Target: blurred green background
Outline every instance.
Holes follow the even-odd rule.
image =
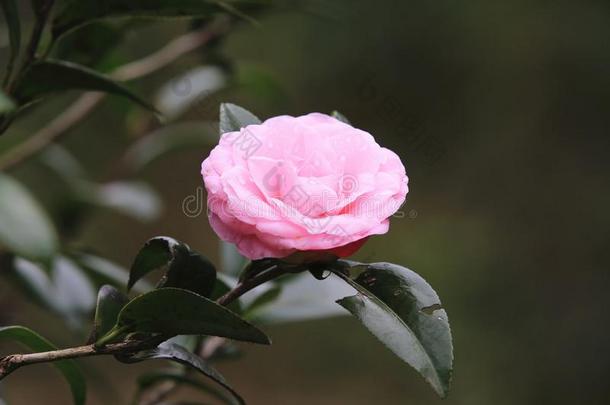
[[[264,118],[275,115],[340,110],[356,126],[372,133],[379,143],[396,151],[404,161],[411,183],[403,218],[394,218],[388,235],[371,239],[355,260],[399,262],[423,275],[439,293],[451,321],[456,355],[453,388],[445,404],[607,404],[610,399],[610,357],[607,316],[609,215],[608,160],[610,141],[610,4],[600,1],[384,1],[314,1],[307,9],[315,12],[273,11],[259,17],[260,27],[243,23],[221,45],[223,58],[229,59],[240,84],[204,99],[179,120],[214,120],[220,100],[240,104]],[[244,346],[246,357],[219,368],[252,404],[441,404],[423,380],[348,316],[269,327],[273,347]],[[182,202],[202,185],[198,169],[211,147],[194,147],[157,160],[135,176],[151,183],[162,195],[164,210],[160,219],[146,225],[108,211],[97,211],[70,239],[128,267],[143,241],[158,234],[174,236],[218,261],[218,245],[205,216],[189,217],[182,213]],[[133,140],[156,126],[149,114],[113,97],[61,141],[99,181],[117,177],[117,163]],[[68,399],[61,378],[42,365],[20,370],[3,385],[10,404],[65,404]],[[124,403],[135,388],[133,378],[150,365],[124,366],[106,358],[85,361],[91,377],[90,404]],[[65,346],[76,341],[57,318],[28,303],[13,285],[0,284],[0,322],[27,324]],[[126,61],[145,55],[183,32],[188,22],[170,20],[135,27],[115,54]],[[55,214],[60,208],[61,183],[36,159],[12,170]],[[74,95],[56,98],[21,119],[0,141],[1,153],[61,112]],[[195,52],[133,86],[153,100],[159,87],[178,75],[210,61],[210,57]]]

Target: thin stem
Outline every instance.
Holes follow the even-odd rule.
[[[34,353],[9,355],[0,359],[0,381],[8,375],[19,368],[28,365],[52,362],[62,360],[102,355],[114,354],[142,350],[150,347],[158,342],[158,338],[157,340],[141,341],[130,341],[107,345],[102,347],[96,347],[94,344],[52,351]]]
[[[220,305],[226,306],[247,292],[266,282],[274,279],[282,275],[286,274],[286,270],[278,265],[273,265],[272,267],[265,271],[250,279],[247,279],[239,283],[236,287],[219,298],[217,301]]]
[[[19,368],[28,365],[52,362],[83,357],[133,352],[142,350],[154,347],[166,339],[162,337],[155,337],[145,341],[129,341],[118,343],[113,343],[104,345],[94,344],[70,348],[44,352],[24,354],[15,354],[6,356],[0,359],[0,381],[8,375]],[[218,299],[217,302],[221,305],[226,306],[247,292],[266,282],[286,274],[286,270],[279,266],[275,265],[274,266],[252,278],[239,283],[236,287]],[[118,331],[105,341],[110,341],[121,331],[117,330]],[[168,392],[164,395],[158,396],[158,398],[167,396]]]

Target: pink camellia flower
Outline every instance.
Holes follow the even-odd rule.
[[[345,257],[359,249],[370,235],[387,233],[389,226],[389,217],[395,213],[405,200],[408,189],[408,180],[403,164],[395,153],[378,145],[370,134],[324,114],[312,113],[301,117],[281,116],[269,119],[260,125],[250,125],[237,132],[229,132],[222,135],[219,144],[202,163],[202,174],[208,194],[208,207],[211,226],[221,239],[235,244],[241,254],[251,259],[270,257],[283,258],[296,253],[307,252],[313,256],[330,255]]]

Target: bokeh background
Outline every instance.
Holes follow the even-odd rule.
[[[195,52],[132,86],[154,100],[161,86],[193,68],[216,62],[231,70],[234,84],[202,99],[176,121],[215,120],[220,101],[237,102],[262,117],[338,110],[402,157],[410,178],[410,191],[402,218],[394,218],[388,235],[371,239],[355,258],[364,261],[390,261],[408,266],[426,278],[439,293],[451,320],[456,355],[453,388],[445,404],[607,404],[610,399],[610,356],[606,310],[609,283],[608,254],[610,192],[608,178],[610,110],[610,4],[602,1],[458,1],[388,0],[375,2],[353,1],[314,2],[301,11],[282,9],[259,15],[260,26],[242,23],[211,52]],[[441,404],[423,380],[348,316],[272,326],[267,328],[275,343],[271,348],[244,346],[245,358],[220,365],[221,372],[254,404]],[[167,155],[130,176],[149,182],[161,195],[164,208],[160,219],[144,224],[107,210],[96,211],[70,233],[70,243],[89,247],[127,267],[144,240],[159,234],[174,236],[218,261],[218,243],[204,215],[188,216],[183,213],[182,202],[202,185],[198,167],[211,148],[201,145]],[[158,126],[147,112],[111,97],[97,111],[60,141],[98,181],[107,181],[123,175],[119,164],[129,145]],[[30,303],[19,290],[2,278],[0,286],[0,323],[27,324],[64,346],[78,342],[57,317]],[[20,370],[2,386],[9,404],[65,404],[68,400],[64,382],[44,365]],[[135,388],[133,378],[149,365],[125,366],[105,358],[84,361],[91,378],[90,404],[126,403]],[[137,25],[114,52],[115,63],[137,59],[185,32],[188,21],[167,21]],[[12,170],[58,219],[65,186],[36,158]],[[76,95],[71,94],[54,99],[20,120],[0,141],[0,151],[6,151],[61,112]]]

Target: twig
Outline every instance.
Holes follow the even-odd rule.
[[[0,358],[0,381],[18,368],[28,365],[85,357],[123,353],[130,353],[153,348],[168,338],[159,336],[143,341],[128,341],[100,346],[95,344],[44,352],[24,354],[13,354]],[[233,289],[216,301],[221,305],[226,306],[247,292],[266,282],[279,277],[287,272],[280,267],[276,266],[260,274],[239,284]],[[173,391],[178,385],[164,385],[149,391],[156,402],[150,402],[150,404],[157,404]],[[213,343],[217,348],[208,347],[207,352],[213,354],[218,347],[218,341]]]
[[[105,97],[105,93],[94,93],[90,92],[84,94],[73,103],[60,115],[26,140],[11,150],[7,154],[0,158],[0,171],[7,170],[28,160],[84,119]],[[142,59],[123,65],[110,74],[115,79],[125,81],[143,77],[168,65],[180,57],[204,45],[217,36],[225,32],[229,26],[228,21],[224,19],[204,29],[187,34],[174,40],[156,52]]]
[[[133,352],[146,349],[159,344],[158,339],[145,341],[129,341],[98,347],[92,344],[83,346],[44,352],[24,354],[15,354],[0,358],[0,381],[14,371],[21,367],[28,365],[85,357]]]

